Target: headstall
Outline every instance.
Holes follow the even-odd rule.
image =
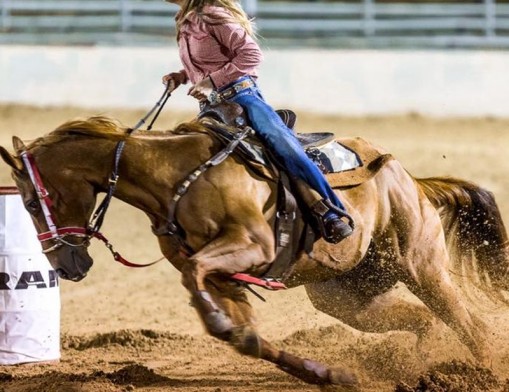
[[[139,264],[133,263],[123,258],[119,253],[114,250],[112,245],[103,234],[99,231],[104,219],[105,214],[115,191],[118,178],[118,168],[121,155],[125,144],[124,139],[116,145],[113,170],[108,181],[108,189],[105,197],[94,213],[92,218],[87,227],[66,227],[58,228],[51,212],[52,201],[47,190],[42,181],[39,171],[31,154],[25,150],[20,155],[29,174],[30,179],[36,191],[45,219],[48,228],[47,232],[40,233],[37,237],[41,243],[52,240],[56,243],[47,249],[43,249],[43,253],[49,253],[59,248],[64,245],[75,247],[84,247],[88,246],[90,238],[94,237],[102,241],[111,252],[115,260],[127,266],[137,268],[151,266],[162,259],[146,264]],[[148,127],[149,131],[151,128],[171,94],[168,85],[160,98],[152,108],[133,128],[129,128],[126,133],[128,135],[140,128],[153,113],[158,109],[156,113]],[[72,236],[85,239],[80,243],[74,244],[69,242],[64,239],[68,236]]]
[[[52,212],[53,203],[47,190],[43,183],[42,179],[33,157],[28,151],[24,151],[20,155],[28,172],[30,180],[34,187],[49,231],[39,233],[37,237],[41,243],[52,240],[56,243],[52,246],[41,251],[46,254],[54,251],[65,245],[73,247],[85,247],[89,245],[90,238],[96,238],[102,241],[111,252],[115,260],[127,266],[137,268],[144,267],[155,264],[158,260],[148,264],[139,264],[133,263],[123,258],[119,253],[114,250],[112,245],[103,234],[99,231],[103,221],[105,214],[115,190],[118,177],[118,164],[124,146],[124,142],[120,141],[116,148],[114,169],[110,177],[107,194],[95,212],[91,221],[87,227],[70,226],[68,227],[57,227]],[[79,244],[73,244],[65,239],[69,236],[77,237],[84,239]]]

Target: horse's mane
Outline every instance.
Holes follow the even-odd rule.
[[[80,136],[105,139],[118,141],[125,139],[127,135],[122,127],[116,121],[104,116],[96,116],[86,119],[80,119],[67,121],[49,133],[32,141],[29,148],[44,146],[55,143],[68,138]]]
[[[76,137],[98,138],[116,141],[124,140],[128,137],[127,128],[122,126],[119,122],[104,116],[94,116],[87,119],[80,119],[67,121],[46,135],[35,140],[31,143],[31,147],[47,145],[53,143],[69,138]],[[200,121],[192,120],[192,121],[179,124],[175,129],[166,131],[151,131],[138,130],[132,133],[130,137],[139,138],[167,138],[178,135],[178,136],[200,133],[206,133],[207,126]]]
[[[95,116],[84,120],[74,120],[68,121],[61,125],[49,134],[48,136],[57,136],[61,137],[70,136],[84,136],[117,140],[125,139],[125,129],[120,126],[120,124],[113,120],[104,116]]]

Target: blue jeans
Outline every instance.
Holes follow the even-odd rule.
[[[254,129],[259,137],[272,152],[288,174],[299,178],[306,182],[309,186],[318,192],[324,199],[328,199],[337,207],[344,211],[345,208],[328,183],[323,174],[314,162],[311,161],[300,144],[294,132],[285,125],[279,116],[270,105],[266,103],[257,86],[256,85],[241,91],[229,100],[237,103],[243,107],[251,123],[252,128]],[[238,83],[242,78],[233,83]]]

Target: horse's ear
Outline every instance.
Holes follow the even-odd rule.
[[[0,147],[0,155],[4,161],[6,163],[14,169],[20,171],[23,169],[23,165],[21,160],[17,157],[9,153],[6,149],[1,146]]]
[[[26,151],[26,147],[22,140],[18,137],[17,136],[13,136],[12,139],[13,146],[15,150],[15,151],[19,156],[22,152]]]

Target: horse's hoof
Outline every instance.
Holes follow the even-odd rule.
[[[248,326],[243,326],[239,327],[235,327],[232,332],[232,336],[230,342],[240,353],[254,357],[259,358],[261,357],[262,345],[261,340],[259,336],[253,328]]]
[[[342,391],[359,391],[359,383],[355,374],[340,368],[330,368],[323,364],[312,360],[306,359],[303,364],[305,369],[313,374],[316,378],[314,381],[310,379],[312,383],[324,385],[333,385],[341,387]]]
[[[344,391],[360,391],[359,386],[360,388],[359,382],[356,375],[349,371],[342,369],[338,368],[334,368],[329,370],[328,376],[331,384],[336,385],[342,386]]]

